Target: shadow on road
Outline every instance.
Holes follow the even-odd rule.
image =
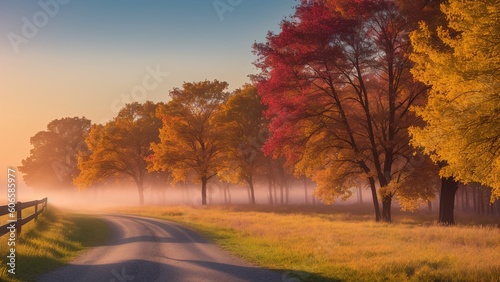
[[[253,267],[244,267],[226,264],[192,260],[179,260],[182,262],[195,265],[195,266],[208,269],[210,271],[203,271],[203,277],[195,271],[187,273],[182,269],[171,264],[165,264],[153,262],[145,260],[129,260],[121,263],[98,265],[71,265],[64,268],[60,271],[53,272],[39,277],[35,281],[46,282],[88,282],[98,281],[121,282],[131,281],[135,282],[144,281],[210,281],[223,282],[244,281],[289,282],[312,281],[334,281],[313,273],[292,271],[280,269],[278,270],[265,270],[261,268]],[[219,278],[220,273],[226,274],[224,279]],[[209,274],[213,272],[213,277]]]
[[[105,215],[101,218],[110,223],[111,231],[111,237],[108,242],[86,253],[69,265],[39,277],[36,281],[48,282],[55,281],[92,281],[108,281],[112,282],[141,281],[214,281],[218,282],[257,281],[299,282],[304,281],[335,281],[310,272],[281,269],[265,269],[245,263],[222,252],[215,245],[192,230],[170,222],[125,215]]]

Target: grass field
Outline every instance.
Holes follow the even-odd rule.
[[[464,281],[500,281],[500,228],[496,225],[473,225],[478,223],[498,223],[498,218],[477,218],[469,217],[461,220],[468,225],[446,227],[436,225],[433,221],[436,215],[401,214],[395,213],[395,223],[375,223],[369,210],[365,210],[354,212],[337,208],[334,212],[311,209],[307,210],[297,207],[286,207],[270,208],[266,207],[246,208],[238,207],[234,208],[215,207],[198,209],[186,207],[139,207],[117,209],[120,212],[167,219],[185,224],[204,234],[229,251],[260,266],[285,271],[282,281]]]
[[[36,223],[33,221],[23,226],[22,232],[16,239],[16,264],[15,275],[7,273],[6,258],[3,254],[8,254],[7,235],[0,237],[0,252],[2,256],[0,268],[0,281],[35,281],[35,277],[40,274],[45,273],[67,263],[76,256],[88,248],[102,244],[107,240],[110,231],[105,222],[95,218],[71,214],[67,214],[50,206],[45,215],[40,217]]]

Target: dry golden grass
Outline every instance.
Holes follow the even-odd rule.
[[[298,207],[273,209],[265,207],[249,208],[233,208],[215,207],[198,209],[186,207],[146,207],[142,208],[120,208],[119,212],[163,218],[186,224],[210,237],[224,248],[244,258],[264,267],[287,271],[286,277],[294,276],[301,281],[449,281],[500,281],[500,229],[495,225],[483,226],[466,225],[449,227],[439,226],[432,222],[430,215],[421,217],[417,215],[399,214],[395,223],[377,223],[372,220],[369,212],[360,212],[352,213],[345,211],[330,213],[324,211],[304,210]]]

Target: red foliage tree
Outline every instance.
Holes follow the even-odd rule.
[[[268,107],[266,114],[271,121],[269,126],[272,136],[264,146],[265,153],[275,156],[285,156],[288,165],[294,168],[296,174],[306,174],[318,183],[317,196],[330,203],[339,197],[346,198],[351,195],[350,189],[361,179],[370,184],[377,220],[391,221],[390,211],[393,195],[415,199],[415,193],[421,198],[433,197],[432,186],[413,186],[414,192],[397,193],[406,186],[400,184],[406,179],[417,179],[408,175],[428,167],[428,162],[415,162],[412,156],[413,150],[409,145],[408,126],[418,123],[417,118],[409,110],[412,105],[423,102],[425,91],[423,85],[414,82],[409,72],[410,64],[408,56],[411,47],[408,40],[408,33],[416,23],[404,16],[394,1],[359,0],[313,1],[302,0],[293,17],[282,22],[280,34],[268,33],[267,42],[254,44],[254,51],[259,57],[255,64],[262,71],[256,78],[261,99]],[[383,209],[381,214],[379,208],[378,196],[382,199]]]

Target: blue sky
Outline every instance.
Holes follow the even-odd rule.
[[[167,101],[169,89],[180,87],[184,81],[196,81],[217,79],[227,81],[232,90],[249,81],[247,75],[257,72],[252,64],[255,59],[251,47],[255,41],[262,42],[269,30],[278,31],[281,20],[293,13],[294,0],[144,0],[140,1],[124,0],[41,0],[36,1],[0,1],[0,93],[2,100],[0,113],[2,134],[1,153],[1,167],[20,165],[20,160],[28,156],[30,147],[29,138],[46,127],[51,120],[64,117],[85,116],[95,122],[103,122],[115,116],[117,107],[127,100],[135,100],[131,95],[137,86],[141,86],[153,68],[169,75],[150,81],[154,85],[139,100]],[[40,3],[49,5],[49,12],[45,11]],[[32,25],[37,29],[34,33],[27,25]],[[219,13],[213,3],[220,8]]]

